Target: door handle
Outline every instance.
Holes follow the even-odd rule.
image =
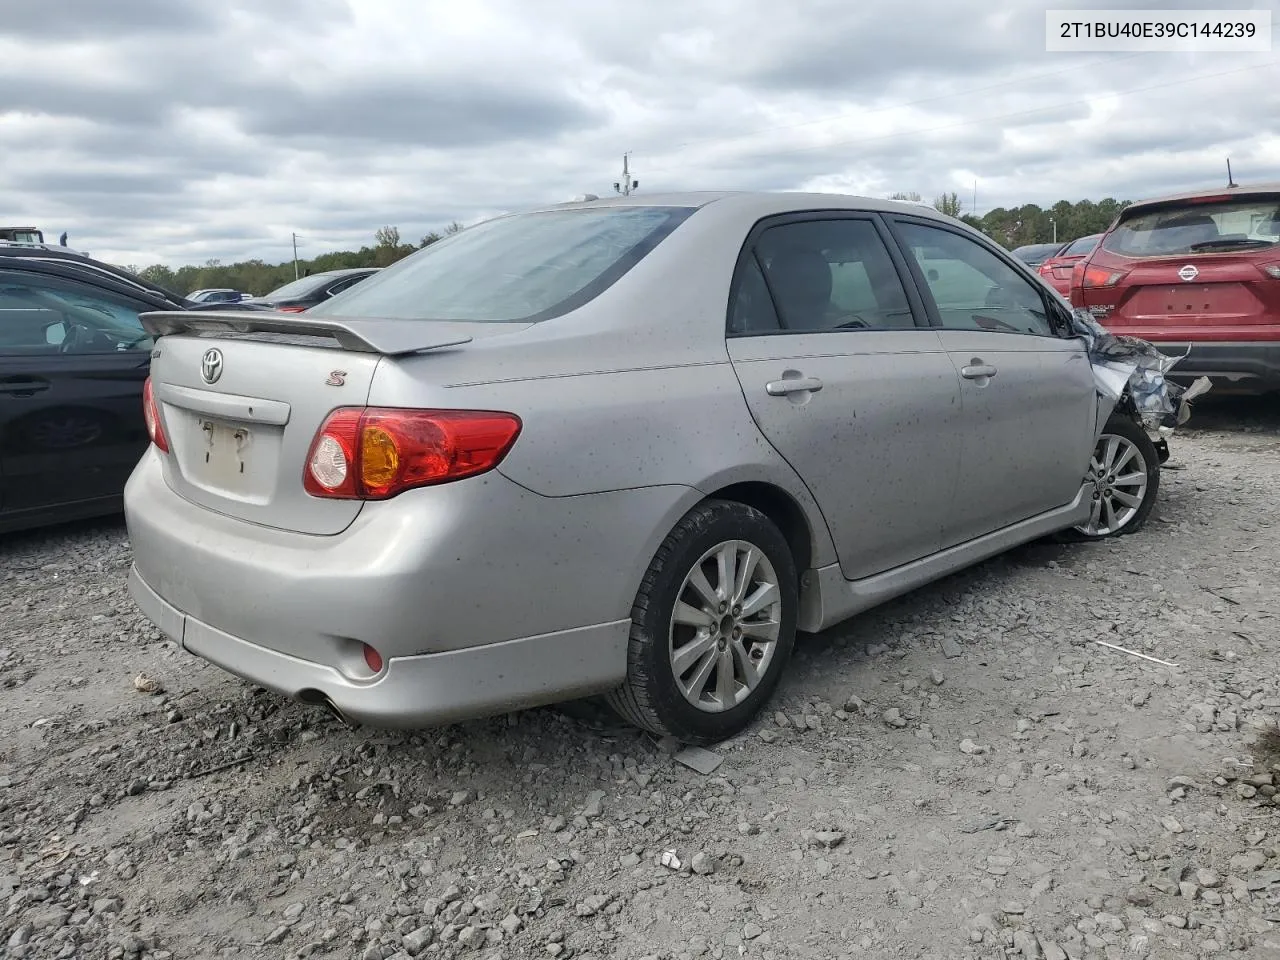
[[[808,392],[816,392],[822,389],[823,385],[821,379],[809,377],[796,377],[773,381],[766,384],[766,391],[771,396],[784,396],[795,393]]]
[[[43,378],[22,379],[14,378],[0,381],[0,393],[6,393],[18,396],[30,396],[39,391],[47,390],[50,385],[49,381]]]
[[[975,362],[962,368],[961,373],[962,377],[973,380],[994,377],[998,372],[996,367],[978,362]]]

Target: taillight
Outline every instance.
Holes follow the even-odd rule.
[[[158,407],[155,400],[152,381],[149,376],[144,382],[143,393],[143,407],[144,419],[151,442],[162,452],[169,453],[169,447],[159,415]]]
[[[303,312],[308,308],[301,306],[282,306],[274,308],[277,312],[292,313],[299,313]]]
[[[1047,277],[1051,276],[1053,271],[1052,262],[1048,260],[1042,262],[1038,269],[1038,273],[1043,276]]]
[[[1116,284],[1125,276],[1125,272],[1112,271],[1102,267],[1088,266],[1083,269],[1082,283],[1083,287],[1111,287]]]
[[[1273,278],[1280,279],[1280,264],[1271,264],[1264,268],[1266,273]]]
[[[390,498],[407,489],[449,482],[485,473],[498,465],[513,445],[523,425],[517,416],[504,412],[383,408],[341,408],[330,413],[313,440],[304,469],[304,490],[315,497],[378,500]]]

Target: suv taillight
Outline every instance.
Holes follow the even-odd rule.
[[[1123,271],[1118,272],[1095,266],[1088,266],[1083,270],[1082,283],[1083,287],[1111,287],[1118,283],[1125,275]]]
[[[151,442],[160,450],[165,453],[169,453],[169,447],[159,415],[158,405],[155,400],[152,381],[149,376],[144,382],[143,395],[144,419]]]
[[[513,445],[523,425],[517,416],[505,412],[356,407],[335,409],[326,419],[311,444],[304,469],[304,490],[314,497],[373,500],[388,499],[407,489],[450,482],[486,472],[497,466]]]

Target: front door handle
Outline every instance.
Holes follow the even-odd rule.
[[[974,380],[994,377],[997,373],[997,368],[993,366],[976,362],[961,368],[961,375],[967,379]]]
[[[47,390],[50,385],[49,380],[42,378],[11,378],[4,380],[0,380],[0,393],[12,394],[21,397],[29,397],[40,391]]]
[[[766,384],[766,391],[771,396],[785,396],[790,394],[806,392],[816,392],[822,389],[823,384],[820,379],[811,377],[796,377],[773,381]]]

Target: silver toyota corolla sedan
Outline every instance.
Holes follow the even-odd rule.
[[[252,682],[374,726],[420,727],[601,693],[634,725],[691,742],[714,742],[740,731],[774,692],[799,631],[816,631],[958,569],[1047,534],[1092,540],[1137,530],[1151,509],[1159,480],[1158,452],[1142,428],[1098,391],[1085,343],[1072,333],[1069,307],[1017,260],[973,230],[914,204],[806,194],[685,194],[575,203],[497,218],[440,241],[306,313],[153,313],[143,320],[156,339],[144,406],[153,442],[126,486],[126,510],[134,557],[129,586],[141,609],[186,650]]]

